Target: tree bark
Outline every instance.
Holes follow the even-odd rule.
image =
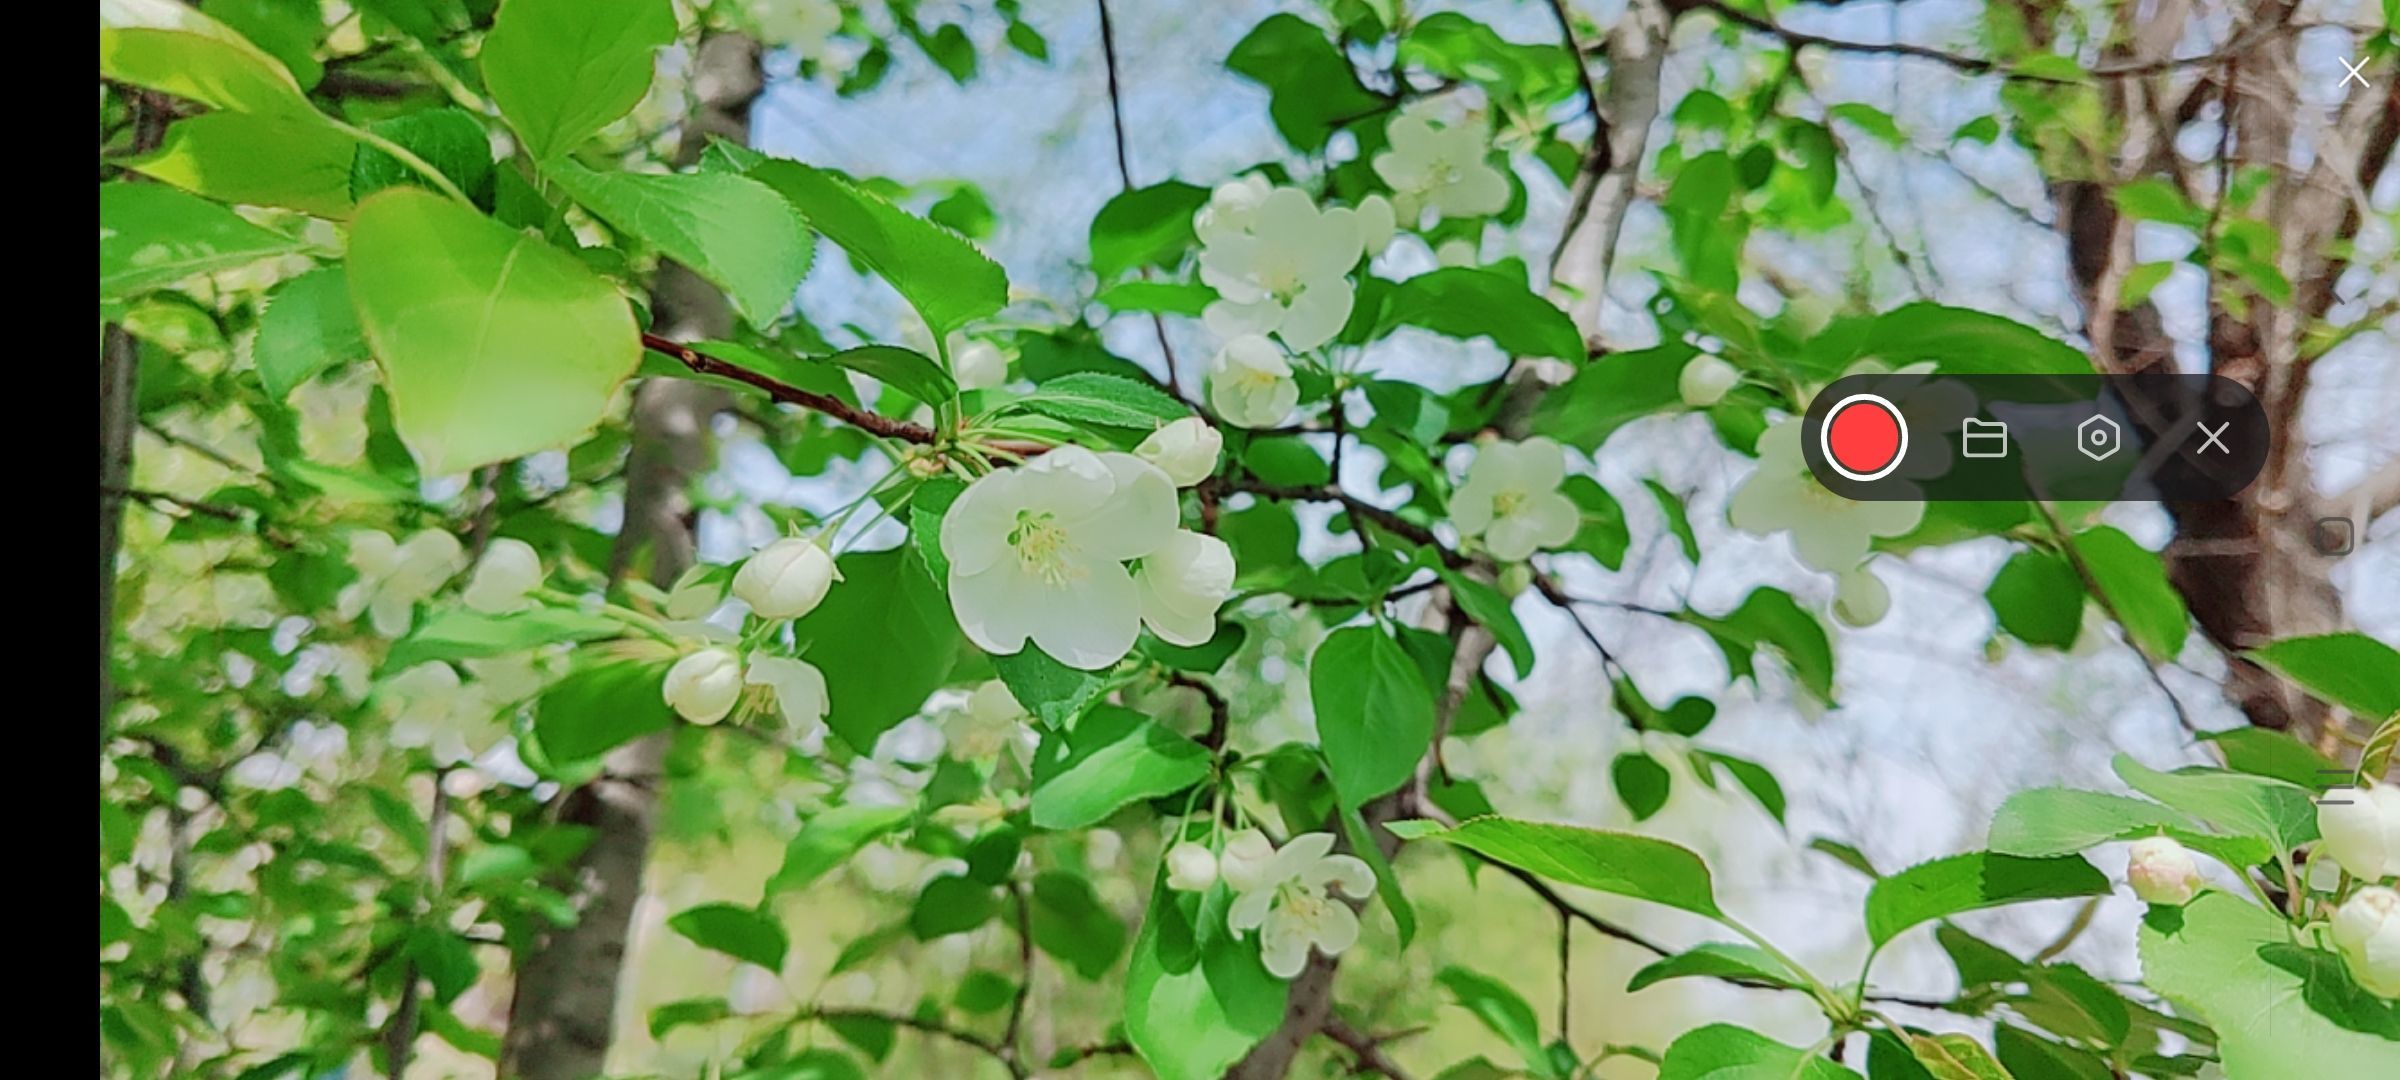
[[[601,777],[565,796],[560,819],[594,829],[594,839],[573,866],[573,883],[579,888],[580,918],[527,955],[518,971],[501,1075],[524,1080],[581,1080],[602,1072],[610,1045],[635,906],[642,889],[668,735],[659,733],[627,745],[608,756]],[[714,458],[709,420],[728,403],[723,391],[682,380],[654,380],[635,393],[623,524],[610,560],[612,581],[646,563],[646,580],[664,589],[695,561],[695,540],[689,486]],[[699,43],[692,83],[696,107],[678,151],[679,166],[695,162],[711,136],[747,142],[749,111],[765,85],[758,43],[739,34],[714,34]],[[679,264],[661,263],[651,294],[657,332],[678,342],[730,336],[736,321],[723,294]]]
[[[131,474],[134,438],[139,428],[139,344],[120,324],[110,323],[103,328],[99,364],[99,483],[98,624],[99,728],[100,746],[106,747],[116,690],[110,663],[114,638],[117,561],[121,549],[125,494]],[[165,112],[147,93],[136,92],[132,98],[134,153],[156,149],[168,120]]]

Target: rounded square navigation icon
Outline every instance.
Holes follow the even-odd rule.
[[[1886,375],[1855,375],[1838,380],[1818,394],[1804,418],[1803,449],[1813,476],[1830,491],[1857,501],[2213,501],[2232,497],[2259,475],[2270,443],[2266,413],[2247,388],[2214,375],[1935,375],[1903,382]]]

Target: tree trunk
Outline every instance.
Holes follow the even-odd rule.
[[[110,666],[114,636],[117,563],[121,547],[125,493],[131,474],[134,438],[140,424],[138,401],[139,345],[121,326],[112,322],[103,329],[99,362],[99,501],[98,606],[99,744],[105,749],[116,690]],[[132,99],[135,153],[157,148],[168,117],[148,93],[136,93]]]
[[[601,777],[566,796],[560,820],[593,828],[595,838],[574,864],[572,881],[579,887],[580,918],[527,955],[519,969],[501,1075],[524,1080],[581,1080],[602,1072],[610,1045],[635,905],[641,892],[668,735],[658,733],[622,747],[608,757]],[[687,489],[713,458],[709,419],[727,403],[723,391],[682,380],[655,380],[640,387],[635,396],[623,524],[611,560],[612,580],[646,563],[646,579],[664,589],[694,561],[693,510]],[[697,106],[678,153],[679,165],[696,161],[710,135],[747,143],[749,110],[763,88],[759,44],[741,35],[714,34],[700,42],[692,84]],[[662,263],[653,286],[652,307],[659,333],[676,341],[731,336],[735,319],[722,293],[678,264]]]

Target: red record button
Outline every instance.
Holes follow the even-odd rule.
[[[1908,434],[1905,421],[1891,401],[1873,394],[1854,394],[1832,406],[1820,428],[1821,451],[1829,464],[1842,476],[1855,481],[1872,481],[1886,476],[1896,468],[1907,452]]]

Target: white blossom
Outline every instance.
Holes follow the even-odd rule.
[[[1511,190],[1505,174],[1488,162],[1489,127],[1479,116],[1456,120],[1440,119],[1441,104],[1421,101],[1404,108],[1386,127],[1391,146],[1373,157],[1372,167],[1393,189],[1401,218],[1412,223],[1428,208],[1441,217],[1454,218],[1495,214],[1507,206]]]
[[[1250,888],[1242,888],[1228,913],[1228,926],[1237,936],[1259,931],[1262,962],[1271,973],[1287,980],[1300,974],[1311,947],[1330,958],[1354,945],[1361,929],[1356,913],[1333,892],[1358,900],[1371,894],[1375,884],[1368,866],[1354,856],[1329,853],[1334,840],[1330,833],[1316,832],[1297,836],[1268,859]]]
[[[830,708],[826,682],[821,670],[802,659],[776,656],[762,651],[753,651],[744,674],[745,685],[768,687],[787,728],[803,746],[820,745],[824,734],[824,719]]]
[[[752,0],[751,8],[762,38],[768,42],[788,49],[801,58],[821,60],[827,55],[830,38],[841,26],[842,12],[834,0]]]
[[[1208,382],[1210,404],[1223,421],[1241,428],[1273,428],[1289,418],[1299,399],[1299,389],[1283,351],[1263,336],[1247,335],[1231,339],[1212,361]]]
[[[1536,437],[1520,443],[1496,442],[1483,446],[1468,469],[1466,481],[1449,498],[1448,513],[1462,535],[1481,538],[1494,557],[1504,561],[1521,561],[1539,549],[1561,545],[1572,539],[1582,523],[1579,510],[1559,489],[1564,479],[1565,461],[1563,449],[1551,439]]]
[[[1178,510],[1174,485],[1160,470],[1130,453],[1099,453],[1064,445],[1021,467],[999,470],[978,479],[951,505],[941,528],[941,547],[948,560],[951,605],[967,637],[988,652],[1013,655],[1030,641],[1062,663],[1089,671],[1107,667],[1128,654],[1138,636],[1141,620],[1140,595],[1125,562],[1152,554],[1175,535]]]
[[[1758,468],[1732,496],[1728,513],[1736,528],[1762,535],[1789,530],[1800,561],[1821,570],[1840,572],[1855,568],[1868,556],[1875,538],[1902,535],[1915,528],[1925,513],[1923,502],[1891,501],[1852,501],[1826,490],[1809,472],[1802,451],[1802,421],[1796,418],[1777,423],[1760,436]]]
[[[521,609],[529,603],[528,594],[542,583],[544,574],[539,556],[529,544],[513,538],[500,538],[492,541],[477,564],[462,597],[467,606],[479,612],[494,615],[507,614]]]
[[[732,652],[722,648],[707,648],[684,656],[669,669],[661,686],[664,702],[686,720],[700,724],[714,724],[730,714],[738,702],[743,686],[742,669]]]
[[[1133,451],[1136,455],[1158,467],[1178,487],[1189,487],[1207,478],[1216,471],[1222,448],[1223,436],[1203,418],[1186,417],[1164,425],[1143,440]]]
[[[1834,614],[1843,624],[1854,627],[1867,627],[1880,622],[1890,610],[1890,596],[1888,587],[1869,567],[1862,565],[1841,574],[1833,604]]]
[[[1007,357],[996,345],[981,339],[967,339],[952,346],[951,359],[954,380],[962,391],[989,389],[1003,385],[1007,380]]]
[[[437,530],[420,531],[403,544],[378,530],[360,530],[349,535],[348,561],[359,576],[337,598],[337,615],[348,620],[366,612],[376,632],[386,637],[399,637],[410,629],[416,603],[432,595],[465,566],[464,548],[453,534]]]
[[[2171,837],[2157,836],[2135,841],[2130,847],[2127,874],[2128,885],[2138,898],[2148,904],[2181,905],[2190,901],[2202,885],[2197,865],[2190,852]]]
[[[1178,529],[1163,546],[1142,559],[1136,577],[1142,621],[1163,641],[1187,647],[1203,644],[1215,636],[1217,611],[1232,594],[1236,567],[1230,547],[1215,536]]]
[[[1257,887],[1268,864],[1275,856],[1275,848],[1262,831],[1255,828],[1245,828],[1229,834],[1217,859],[1220,877],[1236,892],[1248,891]]]
[[[502,705],[494,700],[481,684],[468,685],[450,663],[430,662],[411,667],[384,681],[377,689],[376,700],[393,723],[388,739],[396,748],[425,748],[438,766],[451,767],[471,761],[506,733],[499,716]]]
[[[2379,885],[2361,889],[2337,910],[2331,922],[2331,935],[2356,981],[2367,990],[2383,998],[2400,999],[2400,892]]]
[[[1013,742],[1020,740],[1030,716],[1001,679],[991,679],[977,686],[961,709],[950,718],[944,732],[951,750],[962,760],[981,760],[994,757]]]
[[[1347,208],[1320,209],[1305,190],[1276,187],[1252,208],[1246,201],[1255,186],[1238,180],[1222,211],[1213,196],[1199,261],[1202,280],[1221,296],[1203,312],[1203,323],[1223,338],[1275,334],[1296,351],[1312,350],[1333,339],[1348,319],[1355,297],[1346,276],[1365,251],[1357,212]]]
[[[806,615],[824,599],[832,584],[842,578],[839,569],[824,547],[811,539],[785,538],[771,543],[745,561],[735,575],[731,591],[763,619],[795,619]]]
[[[2400,873],[2400,785],[2374,783],[2365,789],[2341,788],[2331,790],[2318,800],[2317,817],[2321,839],[2318,850],[2330,857],[2353,876],[2373,883]]]

